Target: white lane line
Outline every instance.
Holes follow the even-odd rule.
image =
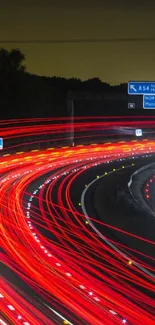
[[[101,239],[113,249],[117,252],[123,257],[129,261],[130,259],[130,258],[113,244],[98,230],[90,219],[87,213],[87,211],[85,205],[85,196],[88,190],[98,179],[96,177],[94,180],[89,183],[82,193],[81,198],[81,207],[84,214],[89,224],[92,228],[98,235]],[[133,264],[139,269],[154,279],[155,279],[155,275],[150,272],[146,269],[138,264],[137,262],[133,261]],[[113,173],[115,171],[111,171],[105,175],[100,176],[100,179],[108,175],[109,174]],[[130,165],[126,166],[123,168],[128,168],[132,166]],[[122,168],[118,168],[120,169],[116,169],[116,171],[122,170]]]
[[[45,304],[47,308],[48,306],[48,310],[49,309],[56,315],[61,319],[64,321],[67,321],[65,322],[69,325],[74,325],[74,324],[70,322],[60,314],[52,308],[46,304]]]
[[[0,324],[5,325],[9,325],[1,319],[0,320]]]

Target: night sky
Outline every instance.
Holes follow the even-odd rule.
[[[155,38],[155,1],[145,0],[109,0],[107,1],[101,0],[24,0],[0,0],[0,47],[10,48],[20,48],[26,57],[26,61],[27,71],[40,75],[52,76],[75,77],[83,79],[98,77],[104,81],[114,84],[131,80],[155,80],[155,41],[145,42],[116,42],[84,43],[15,43],[8,43],[8,41],[53,40],[97,39]]]

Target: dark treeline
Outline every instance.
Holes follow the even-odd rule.
[[[127,101],[127,84],[122,84],[115,87],[101,81],[100,79],[96,78],[84,81],[74,78],[68,79],[57,77],[43,77],[27,73],[23,63],[25,59],[24,55],[22,54],[20,50],[16,49],[9,51],[5,49],[0,49],[0,98],[1,118],[31,117],[52,116],[66,116],[68,113],[67,109],[68,101],[67,102],[68,96],[76,95],[76,101],[79,96],[78,105],[75,105],[77,110],[79,104],[79,115],[82,108],[83,112],[86,108],[86,114],[92,102],[95,106],[98,98],[100,99],[100,106],[103,108],[101,114],[102,115],[108,111],[115,103],[115,109],[122,107],[127,108],[124,101]],[[89,100],[85,100],[85,93],[87,96]],[[91,99],[92,95],[94,97],[93,102]]]

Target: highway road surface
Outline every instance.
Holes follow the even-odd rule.
[[[42,137],[45,132],[51,134],[58,132],[60,137],[64,136],[65,129],[64,124],[47,124],[43,121],[26,127],[22,121],[19,128],[11,125],[7,128],[1,125],[1,131],[9,144],[12,135],[13,145],[8,146],[2,153],[0,159],[0,234],[1,254],[0,305],[1,309],[0,324],[4,325],[8,324],[39,325],[43,324],[96,325],[111,325],[115,324],[140,325],[155,325],[155,281],[154,274],[155,256],[154,252],[155,242],[152,232],[145,232],[144,226],[139,228],[136,221],[131,227],[128,219],[131,215],[129,209],[124,217],[124,223],[121,216],[126,206],[121,209],[120,204],[121,200],[115,201],[116,189],[119,194],[126,186],[130,175],[137,169],[154,160],[155,140],[139,139],[109,143],[105,142],[99,144],[56,147],[50,146],[42,146],[36,149],[33,145],[33,136]],[[26,142],[17,147],[21,134],[23,139],[31,136],[31,142],[24,152]],[[76,129],[81,129],[81,123],[77,122]],[[140,213],[133,210],[139,221]],[[150,218],[143,214],[143,221],[147,224],[145,217]],[[90,121],[89,130],[93,128]],[[94,130],[98,127],[96,122]],[[150,222],[153,230],[154,224]]]

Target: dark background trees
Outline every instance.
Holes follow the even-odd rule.
[[[24,54],[18,49],[12,49],[11,51],[1,48],[0,51],[0,75],[2,76],[9,75],[7,76],[14,74],[18,72],[23,72],[25,71],[25,67],[23,64],[24,59],[25,61],[25,57]]]
[[[0,51],[0,102],[1,118],[35,117],[48,116],[67,116],[67,102],[68,94],[75,93],[77,97],[80,92],[79,100],[75,106],[80,115],[80,109],[88,112],[89,107],[99,106],[99,110],[101,110],[100,116],[106,114],[115,105],[115,114],[120,108],[125,109],[127,108],[127,85],[125,84],[115,86],[111,86],[108,84],[103,82],[97,77],[84,81],[74,78],[68,79],[60,77],[43,77],[31,74],[27,72],[24,64],[25,58],[24,54],[18,49],[8,50],[1,48]],[[94,101],[91,101],[92,94],[95,97]],[[89,100],[85,100],[85,93],[86,93]]]

